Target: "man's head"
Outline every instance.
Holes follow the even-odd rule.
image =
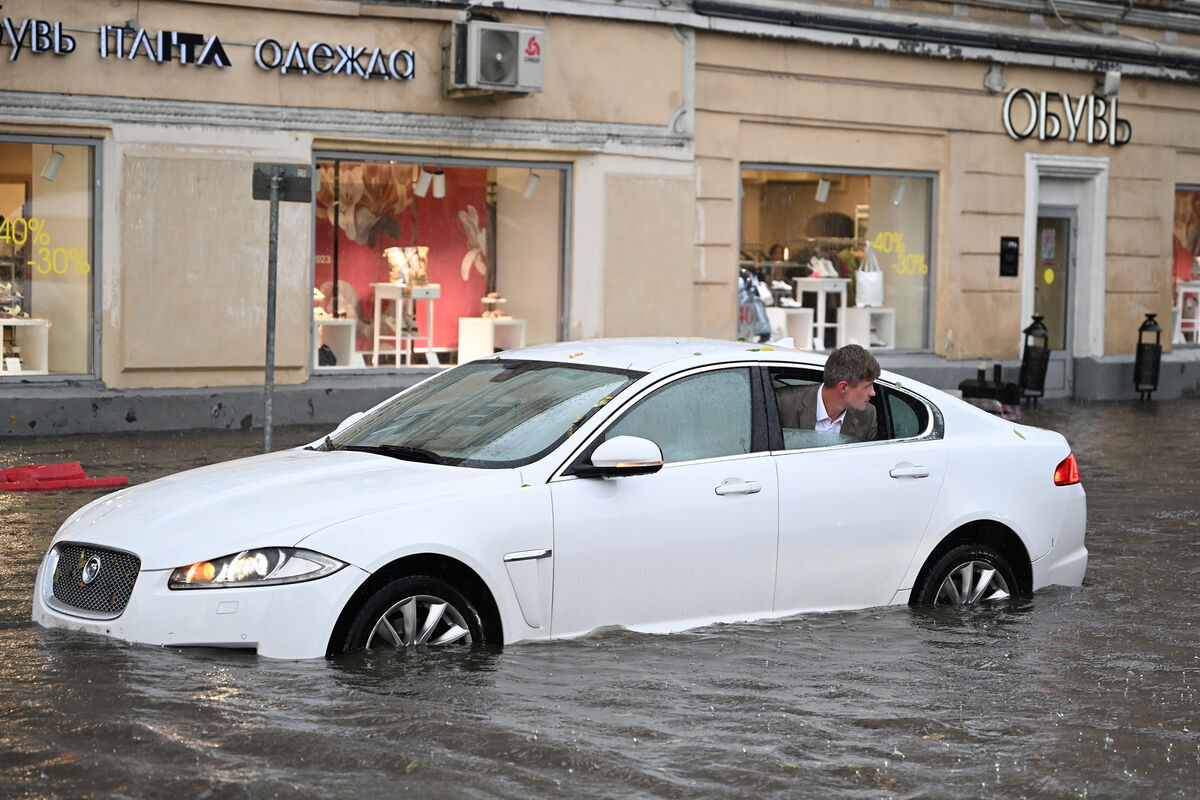
[[[879,376],[881,371],[878,362],[866,349],[858,345],[852,344],[834,350],[828,358],[823,373],[823,384],[826,389],[825,395],[827,399],[833,396],[837,405],[864,410],[874,394],[873,383]]]

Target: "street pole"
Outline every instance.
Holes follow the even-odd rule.
[[[315,181],[319,174],[311,165],[255,162],[252,176],[252,197],[256,200],[269,200],[269,243],[267,300],[264,417],[264,452],[271,453],[273,419],[272,404],[274,387],[278,230],[279,202],[312,203],[317,187]]]
[[[264,454],[272,451],[272,408],[274,373],[277,264],[278,224],[280,188],[283,178],[281,169],[274,168],[270,180],[270,216],[267,301],[266,342],[264,434]]]

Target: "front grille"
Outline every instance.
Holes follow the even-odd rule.
[[[118,616],[127,604],[140,569],[140,559],[132,554],[104,548],[61,543],[56,547],[57,557],[52,577],[51,605],[62,611],[95,618],[112,618]],[[94,572],[90,582],[84,583],[85,571]],[[98,559],[99,569],[95,569],[96,562],[92,559]],[[93,565],[88,569],[89,561]]]

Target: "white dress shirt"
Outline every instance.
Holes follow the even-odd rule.
[[[846,415],[846,410],[845,408],[836,420],[830,418],[823,401],[823,387],[818,389],[817,394],[817,402],[815,431],[822,432],[831,432],[840,434],[843,422]]]

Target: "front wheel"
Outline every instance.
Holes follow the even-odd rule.
[[[1007,599],[1018,590],[1015,574],[1005,558],[992,548],[982,544],[963,544],[953,548],[941,556],[932,566],[919,586],[914,589],[912,603],[918,605],[969,605],[985,601]]]
[[[413,575],[395,579],[386,584],[367,600],[350,625],[340,649],[344,652],[390,648],[402,649],[460,647],[464,648],[487,642],[481,615],[473,604],[460,592],[440,579],[424,575]]]

